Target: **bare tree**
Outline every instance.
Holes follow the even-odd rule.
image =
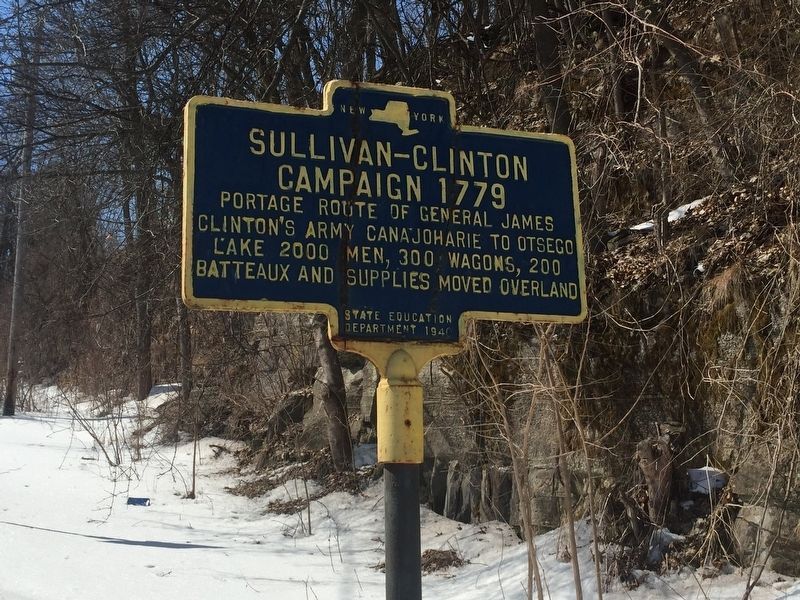
[[[26,238],[25,230],[27,215],[26,205],[32,200],[28,195],[30,180],[32,173],[32,162],[37,101],[35,93],[35,86],[39,56],[38,47],[43,26],[43,21],[41,17],[35,26],[32,48],[28,48],[20,25],[18,31],[20,58],[20,74],[25,91],[24,139],[22,153],[22,170],[17,205],[17,226],[12,297],[7,352],[6,383],[3,406],[3,416],[11,416],[15,415],[16,405],[18,365],[18,338],[19,316],[24,287],[24,269]]]
[[[339,472],[353,470],[352,444],[348,422],[345,387],[341,367],[336,350],[332,345],[328,336],[328,329],[327,318],[323,315],[316,315],[312,321],[315,343],[319,360],[323,373],[323,380],[322,403],[328,419],[328,436],[331,453],[335,469]]]
[[[551,132],[568,135],[571,127],[571,117],[567,97],[563,91],[564,84],[559,52],[560,47],[558,33],[559,21],[553,19],[551,4],[546,0],[528,0],[528,11],[534,24],[533,31],[536,53],[536,61],[539,72],[543,101],[547,109],[551,124]]]

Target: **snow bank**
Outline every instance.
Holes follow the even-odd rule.
[[[196,499],[185,499],[191,484],[192,443],[168,447],[143,446],[141,461],[133,461],[128,451],[121,466],[109,466],[94,437],[72,419],[50,390],[50,411],[0,419],[0,562],[4,566],[0,594],[2,600],[98,600],[140,598],[158,600],[276,598],[283,600],[384,599],[383,574],[373,567],[383,560],[383,493],[379,483],[358,496],[338,492],[312,502],[310,534],[306,514],[274,515],[264,510],[272,499],[288,500],[306,495],[304,482],[289,482],[258,499],[230,495],[225,488],[237,484],[230,453],[215,454],[212,444],[233,446],[224,440],[205,439],[199,444]],[[496,522],[472,526],[451,521],[422,509],[422,548],[453,549],[470,562],[462,568],[423,576],[423,597],[453,600],[525,599],[527,552],[507,526]],[[716,599],[740,598],[745,582],[737,573],[701,581],[688,571],[664,579],[642,572],[640,588],[630,592],[618,588],[605,598],[701,598],[705,596]],[[547,598],[568,600],[575,597],[569,564],[557,559],[567,540],[556,530],[537,539]],[[580,561],[586,599],[595,596],[589,531],[585,524],[579,528]],[[800,598],[800,585],[767,576],[752,598]],[[150,498],[150,506],[127,506],[128,496]]]

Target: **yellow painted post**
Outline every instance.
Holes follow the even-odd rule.
[[[377,390],[377,419],[378,461],[382,463],[419,464],[423,463],[424,446],[423,423],[423,388],[418,378],[416,362],[404,349],[396,350],[389,358],[384,377],[380,380]]]
[[[385,600],[422,600],[421,559],[420,506],[419,499],[420,469],[424,456],[423,388],[417,376],[422,367],[436,357],[457,352],[461,347],[457,344],[405,344],[339,341],[334,339],[340,349],[354,351],[370,359],[376,366],[381,375],[377,390],[377,418],[378,460],[384,467],[385,559]]]
[[[423,389],[418,377],[418,368],[413,356],[404,349],[397,349],[388,358],[377,392],[378,416],[378,459],[384,466],[385,552],[386,600],[421,600],[421,564],[419,487],[420,465],[423,461]]]

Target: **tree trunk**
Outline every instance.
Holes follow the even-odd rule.
[[[298,44],[298,39],[304,27],[304,21],[309,5],[308,0],[303,0],[290,30],[290,34],[287,42],[282,52],[279,60],[272,80],[268,86],[265,94],[268,99],[273,98],[279,84],[286,69],[292,61],[294,51],[294,47]],[[290,98],[290,102],[298,100],[295,98]],[[298,79],[301,73],[297,73]]]
[[[152,319],[150,303],[151,292],[150,287],[151,276],[150,272],[153,238],[150,224],[152,220],[151,215],[152,207],[149,206],[149,190],[145,191],[146,183],[142,183],[136,193],[136,217],[138,233],[136,240],[137,253],[135,259],[138,263],[136,267],[135,297],[136,313],[136,353],[137,375],[137,400],[142,401],[149,395],[152,385],[151,345],[152,331]]]
[[[731,180],[733,176],[733,168],[727,155],[724,140],[718,129],[713,122],[717,112],[712,92],[701,72],[698,60],[687,48],[674,31],[665,13],[657,21],[654,30],[659,41],[669,52],[678,66],[678,72],[685,80],[690,88],[697,112],[706,129],[710,144],[710,151],[718,171],[725,180]]]
[[[312,60],[309,47],[311,43],[309,29],[304,21],[298,25],[297,37],[291,48],[291,56],[287,59],[291,62],[284,75],[284,79],[286,86],[286,99],[289,104],[296,106],[304,105],[307,107],[316,101],[316,94]]]
[[[559,452],[557,461],[559,473],[564,490],[564,510],[568,528],[567,537],[571,561],[576,600],[583,600],[583,593],[576,539],[573,508],[571,479],[566,458],[567,449],[559,404],[556,394],[567,394],[566,388],[562,389],[557,385],[553,370],[559,368],[549,346],[549,330],[544,335],[540,335],[540,343],[547,349],[548,363],[545,367],[551,404],[555,419]]]
[[[382,55],[384,68],[391,74],[402,76],[407,82],[411,77],[406,65],[406,44],[398,11],[395,0],[380,0],[375,3],[368,3],[368,9],[371,23],[384,51]]]
[[[648,512],[651,522],[658,527],[663,526],[669,504],[673,466],[673,453],[670,447],[669,436],[661,436],[656,438],[649,438],[640,442],[637,447],[637,457],[640,468],[645,478],[648,494]]]
[[[714,20],[720,39],[722,47],[728,58],[741,65],[740,48],[739,38],[736,27],[730,16],[730,12],[728,8],[723,8],[714,15]]]
[[[7,278],[6,269],[8,266],[3,258],[7,252],[10,252],[10,235],[13,212],[13,200],[9,192],[8,198],[0,201],[0,280]],[[3,181],[3,186],[6,190],[11,184],[7,181]],[[8,181],[12,178],[9,172]]]
[[[366,79],[369,80],[377,74],[378,55],[377,57],[378,41],[374,25],[368,23],[367,30],[367,43],[365,51],[365,57]]]
[[[559,454],[557,463],[564,490],[564,510],[568,528],[567,537],[575,589],[575,600],[583,600],[583,593],[576,539],[572,497],[572,490],[570,474],[567,466],[566,455],[567,450],[564,436],[562,420],[557,400],[551,392],[551,403],[557,426],[557,431]],[[548,369],[555,368],[549,365]]]
[[[343,78],[353,81],[362,81],[364,73],[364,52],[367,45],[369,32],[367,7],[364,0],[356,0],[352,6],[352,11],[346,29],[346,37],[349,42],[343,67]]]
[[[24,254],[24,226],[25,222],[23,193],[20,193],[18,212],[18,222],[15,253],[14,274],[7,349],[7,358],[6,381],[3,408],[3,416],[14,416],[16,407],[16,399],[18,366],[17,329],[19,317],[19,305],[22,292],[22,265]]]
[[[549,9],[548,0],[529,0],[529,11],[534,23],[534,32],[537,66],[540,77],[542,96],[551,124],[551,132],[567,135],[571,127],[571,114],[565,97],[563,93],[563,75],[560,61],[558,36],[554,24],[547,22]]]
[[[656,245],[659,252],[664,252],[666,246],[667,236],[668,216],[672,202],[670,173],[671,169],[671,156],[668,142],[667,125],[667,111],[662,92],[665,86],[659,72],[659,66],[654,64],[651,70],[651,83],[654,106],[657,110],[658,124],[658,138],[660,146],[658,176],[660,191],[660,198],[654,201],[651,211]]]
[[[127,174],[127,183],[131,186],[135,217],[131,224],[129,199],[124,201],[123,210],[127,243],[133,252],[132,258],[135,277],[132,302],[135,312],[135,339],[136,397],[140,402],[147,397],[152,387],[151,344],[152,333],[151,296],[152,267],[157,264],[152,248],[155,239],[152,230],[154,206],[150,203],[154,195],[152,157],[146,149],[148,144],[146,110],[138,88],[141,74],[138,68],[143,43],[141,27],[143,16],[130,6],[118,12],[120,34],[123,38],[124,50],[119,68],[119,79],[115,84],[125,107],[118,134],[122,138],[121,171]]]
[[[137,341],[136,355],[137,359],[137,400],[142,401],[146,399],[152,388],[151,343],[152,330],[149,303],[146,297],[147,291],[142,291],[146,284],[137,284],[137,299],[136,303],[137,329],[136,333]],[[143,265],[139,268],[141,272],[147,268]]]
[[[327,329],[327,318],[323,315],[315,315],[312,322],[314,338],[318,356],[323,373],[323,382],[322,403],[328,419],[328,437],[334,466],[337,472],[349,471],[353,469],[352,448],[347,416],[345,387],[340,362],[336,351],[329,339]]]
[[[30,193],[30,178],[32,170],[33,136],[37,104],[35,92],[36,68],[38,61],[38,48],[35,48],[27,69],[23,84],[27,87],[26,98],[25,127],[22,163],[22,176],[20,180],[17,213],[17,225],[14,270],[7,351],[6,385],[3,404],[3,416],[11,416],[15,415],[16,405],[18,364],[18,332],[20,304],[23,293],[25,249],[26,204],[29,200],[25,197]],[[43,28],[43,20],[37,23],[35,36],[37,45]]]
[[[180,359],[181,400],[183,408],[188,406],[193,385],[191,344],[191,334],[188,311],[181,298],[177,296],[176,300],[178,317],[178,331]]]
[[[606,29],[606,38],[608,43],[610,58],[609,64],[610,68],[610,83],[612,90],[612,94],[615,117],[619,120],[625,120],[628,116],[625,104],[623,87],[622,83],[624,75],[625,67],[624,62],[621,58],[620,53],[619,44],[615,34],[614,21],[615,14],[609,9],[605,9],[600,12],[600,17]]]

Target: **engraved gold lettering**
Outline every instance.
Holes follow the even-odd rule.
[[[263,257],[263,239],[215,237],[213,241],[213,254],[227,256],[238,256]]]
[[[565,298],[576,301],[579,297],[579,289],[577,283],[573,282],[547,281],[531,279],[513,279],[501,278],[499,282],[499,291],[501,295],[527,297],[554,298]]]
[[[369,140],[330,135],[323,138],[314,133],[304,134],[274,130],[265,131],[256,127],[248,131],[249,151],[256,156],[267,155],[274,158],[290,158],[345,163],[353,167],[361,165],[393,168],[394,159],[411,159],[411,165],[417,171],[432,171],[471,179],[480,178],[490,183],[492,179],[528,181],[528,156],[521,155],[428,146],[417,144],[412,147],[410,152],[394,152],[390,141]],[[427,113],[420,113],[421,119]]]
[[[233,260],[205,260],[197,259],[195,263],[195,275],[199,277],[214,278],[255,279],[284,282],[289,282],[289,265],[256,263],[251,261]]]
[[[316,142],[315,134],[310,134],[308,139],[309,149],[309,154],[311,159],[318,160],[323,160],[326,158],[324,155],[320,155],[316,154],[316,146],[315,142]]]
[[[491,278],[484,276],[456,275],[453,274],[449,275],[438,275],[439,290],[449,292],[457,292],[477,294],[487,294],[492,292],[492,282]]]
[[[318,193],[322,191],[329,193],[334,193],[333,174],[333,169],[322,170],[320,167],[315,167],[315,192]]]
[[[356,262],[366,264],[385,264],[384,248],[380,247],[366,246],[353,246],[347,248],[346,256],[348,262]]]
[[[305,283],[319,283],[332,284],[334,280],[334,271],[332,267],[309,266],[301,265],[299,271],[297,281]]]
[[[347,200],[320,198],[318,201],[319,216],[329,216],[340,217],[338,216],[364,218],[372,220],[377,219],[377,206],[375,203],[358,200]]]
[[[250,152],[255,155],[263,155],[265,152],[264,135],[264,131],[261,129],[254,128],[250,130],[249,139],[251,143]]]
[[[449,248],[469,248],[478,250],[482,249],[481,242],[481,235],[476,232],[454,231],[445,231],[437,229],[425,229],[405,227],[366,225],[365,234],[367,241],[376,242],[402,243],[407,244]]]
[[[348,286],[355,287],[395,288],[427,291],[430,287],[430,273],[418,271],[394,271],[375,269],[366,269],[348,268],[345,273],[345,278]]]
[[[500,228],[534,231],[552,232],[554,229],[554,221],[552,216],[546,215],[520,215],[507,213],[500,224]]]
[[[420,157],[427,156],[427,151],[425,147],[420,145],[416,145],[412,148],[413,166],[418,170],[426,170],[428,165],[427,161]]]
[[[488,271],[512,273],[516,273],[516,267],[512,256],[501,256],[490,254],[448,252],[448,264],[453,269],[463,269],[479,271]]]
[[[293,171],[292,167],[289,165],[280,165],[278,168],[278,184],[280,189],[285,190],[293,190],[293,181],[292,177]]]
[[[285,152],[285,132],[278,132],[277,136],[275,130],[270,130],[269,135],[269,142],[270,154],[274,157],[282,157]]]
[[[293,158],[306,158],[306,154],[297,150],[296,141],[296,135],[293,131],[290,134],[290,156]]]

